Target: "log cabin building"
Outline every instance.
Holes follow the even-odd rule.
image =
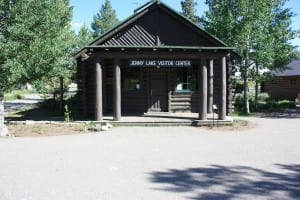
[[[225,43],[206,32],[190,21],[160,1],[155,0],[148,3],[136,10],[134,14],[118,25],[98,38],[79,52],[75,57],[77,61],[78,95],[82,115],[100,122],[104,116],[113,114],[114,120],[119,121],[122,115],[158,112],[194,112],[199,113],[199,120],[207,120],[207,114],[212,112],[213,104],[217,105],[219,119],[224,120],[232,111],[232,89],[233,61],[236,56],[232,47],[228,47]]]
[[[271,75],[274,77],[272,80],[268,80],[262,83],[261,90],[261,92],[267,92],[270,96],[271,98],[276,99],[283,99],[294,100],[298,97],[300,100],[300,60],[299,59],[295,60],[294,60],[287,65],[287,69],[286,69],[282,71],[271,71]]]

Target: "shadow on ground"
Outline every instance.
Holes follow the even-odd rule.
[[[51,107],[47,107],[43,106],[45,102],[35,103],[30,103],[10,102],[6,102],[4,103],[5,111],[6,113],[10,113],[5,117],[5,120],[10,121],[21,121],[26,120],[45,121],[49,121],[47,120],[56,121],[62,121],[65,119],[64,118],[60,111],[57,107],[53,106]]]
[[[260,117],[264,118],[268,118],[281,119],[298,119],[296,118],[300,119],[300,108],[295,108],[297,109],[286,109],[285,111],[272,113],[264,114]]]
[[[4,108],[6,112],[12,112],[17,111],[23,109],[27,107],[31,107],[35,105],[34,103],[30,104],[32,103],[27,103],[11,102],[5,102],[4,104]]]
[[[277,164],[276,167],[280,169],[281,173],[267,171],[246,166],[229,166],[212,165],[206,168],[171,169],[167,171],[159,171],[150,173],[150,181],[157,184],[156,190],[168,191],[180,194],[186,193],[186,196],[191,199],[198,200],[219,200],[242,199],[300,199],[300,165],[281,165]]]

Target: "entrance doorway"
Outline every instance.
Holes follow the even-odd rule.
[[[149,79],[150,83],[150,87],[149,101],[150,102],[149,109],[150,112],[167,112],[168,110],[168,101],[167,96],[168,98],[167,83],[167,73],[166,71],[154,70],[152,71],[150,71],[150,75]]]

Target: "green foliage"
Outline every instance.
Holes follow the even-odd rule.
[[[300,51],[298,49],[295,54],[295,58],[298,59],[300,59]]]
[[[73,49],[74,35],[70,30],[71,26],[72,9],[69,5],[69,0],[33,0],[11,1],[7,0],[0,7],[1,23],[0,46],[1,46],[0,55],[0,88],[7,90],[15,87],[16,85],[28,83],[33,83],[40,80],[45,80],[49,78],[59,76],[70,77],[74,69],[74,67],[71,55]]]
[[[4,99],[5,101],[9,101],[19,99],[24,99],[24,96],[27,94],[32,94],[33,92],[34,91],[22,90],[14,90],[10,92],[4,94]]]
[[[60,92],[60,77],[43,77],[43,78],[34,82],[34,86],[37,91],[41,94],[48,95],[48,94],[52,94],[55,99],[58,99]],[[63,89],[65,95],[65,91],[68,91],[68,85],[71,84],[71,79],[67,78],[64,78],[63,81],[64,88]]]
[[[81,50],[81,49],[89,44],[93,39],[93,34],[86,25],[85,25],[81,27],[77,35],[76,34],[77,46],[77,50]]]
[[[197,2],[193,0],[185,0],[180,2],[181,3],[182,15],[183,15],[189,19],[193,22],[195,23],[199,23],[200,19],[196,14],[196,10]]]
[[[71,112],[68,107],[68,105],[65,105],[64,110],[65,108],[64,117],[65,122],[70,122],[71,120]]]
[[[243,56],[242,60],[246,60],[246,54],[249,54],[249,59],[257,63],[262,68],[281,68],[290,61],[294,54],[294,47],[288,42],[296,37],[296,31],[291,29],[291,19],[294,15],[288,8],[284,8],[285,0],[275,0],[273,1],[257,0],[248,1],[250,0],[206,0],[206,4],[209,6],[209,10],[205,15],[205,22],[204,26],[207,31],[215,35],[224,41],[229,45],[236,47],[238,52]]]
[[[285,0],[274,0],[270,1],[260,0],[205,0],[210,10],[206,12],[204,19],[204,28],[209,32],[215,35],[228,44],[237,48],[237,51],[242,57],[239,71],[242,72],[242,77],[244,81],[244,96],[245,94],[244,108],[245,112],[249,112],[248,103],[248,88],[247,84],[250,77],[258,82],[264,79],[264,75],[259,73],[260,70],[265,69],[284,69],[290,60],[294,57],[295,51],[295,47],[288,42],[296,37],[296,31],[291,29],[291,19],[294,15],[288,8],[284,8]],[[255,69],[251,68],[255,65]]]
[[[270,99],[270,96],[266,93],[260,93],[258,96],[258,105],[257,110],[254,110],[255,107],[254,96],[255,95],[251,94],[249,99],[250,107],[250,111],[253,112],[253,111],[260,112],[276,112],[281,111],[285,109],[291,108],[295,108],[295,103],[294,101],[284,100],[278,100]],[[235,101],[235,112],[238,113],[243,113],[243,105],[244,97],[243,95],[239,93],[240,94],[236,94]]]
[[[105,0],[105,2],[101,7],[101,8],[98,13],[94,16],[91,26],[94,32],[93,36],[95,38],[101,35],[109,30],[115,26],[119,23],[119,19],[118,21],[115,10],[112,8],[111,3],[109,0]]]

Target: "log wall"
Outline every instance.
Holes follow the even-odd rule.
[[[300,92],[300,76],[293,76],[289,77],[279,77],[278,79],[271,81],[266,81],[264,87],[264,91],[268,93],[272,98],[278,99],[282,99],[295,100]]]
[[[83,62],[78,61],[77,77],[78,81],[79,110],[84,114],[86,112],[86,117],[93,118],[95,111],[95,68],[93,58],[91,58]],[[198,91],[186,93],[175,92],[176,85],[177,73],[176,68],[160,69],[167,71],[167,78],[166,82],[168,91],[166,95],[168,99],[168,112],[192,112],[199,113],[200,109],[200,95]],[[154,68],[145,68],[140,70],[140,90],[136,91],[129,91],[121,90],[121,105],[122,115],[131,114],[141,114],[147,112],[149,108],[149,102],[150,72]],[[103,67],[103,111],[105,115],[112,113],[113,109],[113,60],[110,59],[100,60]],[[214,59],[214,82],[213,89],[214,93],[213,98],[213,103],[219,107],[220,103],[219,101],[220,87],[220,71],[221,59]],[[234,90],[234,81],[232,71],[232,66],[228,65],[227,68],[227,114],[231,114],[233,110],[233,97],[232,93]],[[127,60],[122,60],[121,65],[121,73],[128,62]]]

